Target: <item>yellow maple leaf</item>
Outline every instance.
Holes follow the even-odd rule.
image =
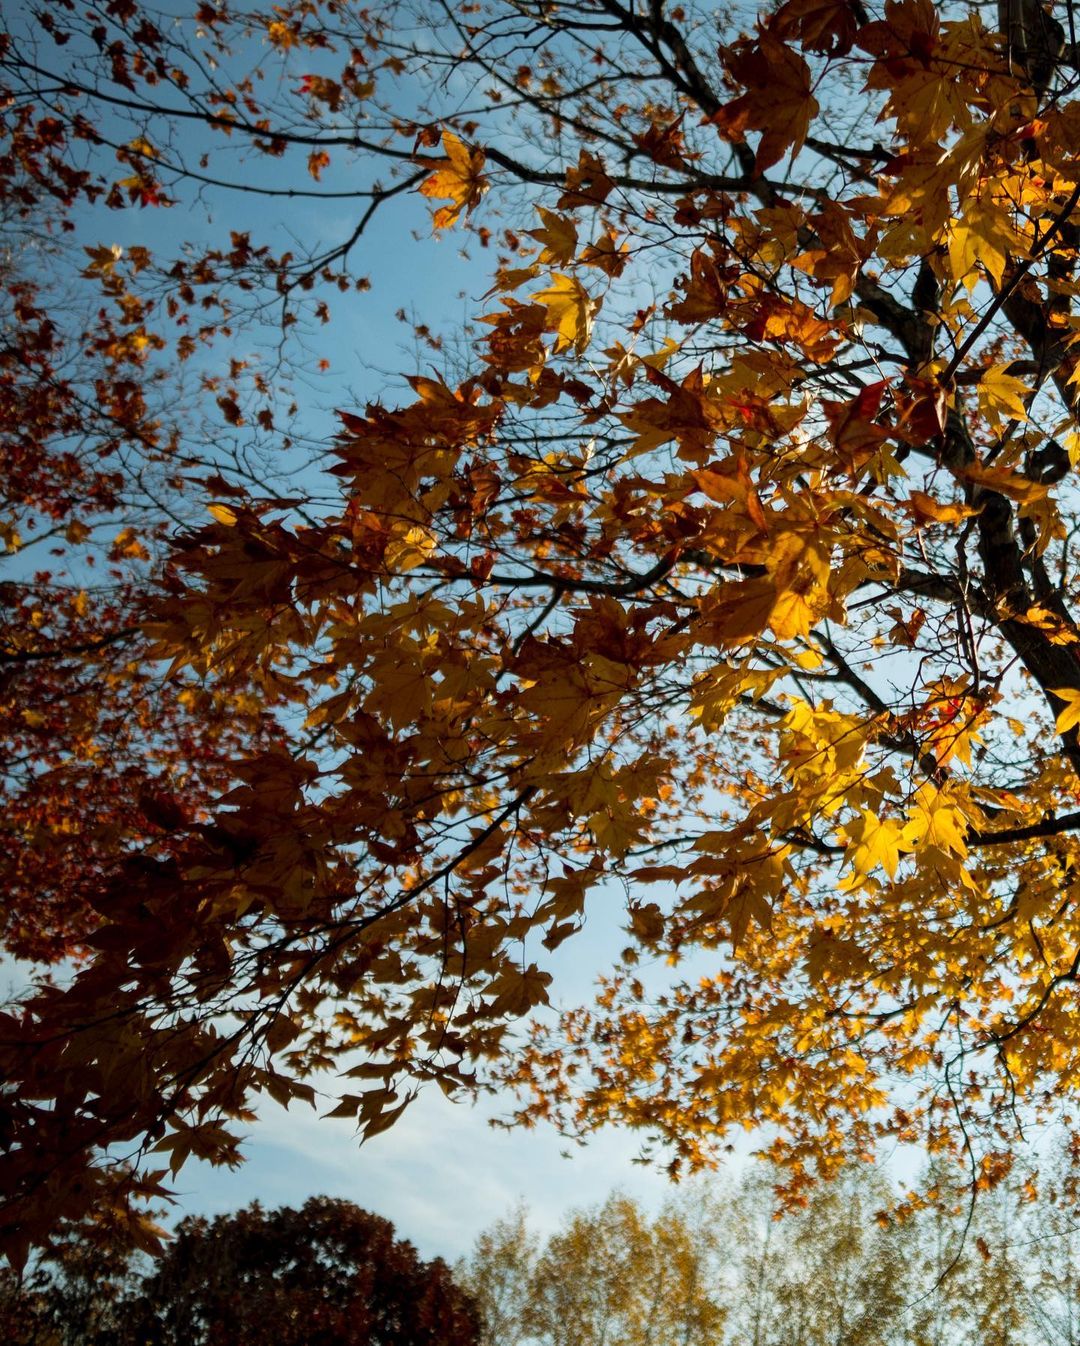
[[[986,466],[977,462],[963,469],[964,477],[990,490],[1000,493],[1021,504],[1032,504],[1043,500],[1047,497],[1050,487],[1046,484],[1037,482],[1004,466]]]
[[[979,406],[995,428],[1006,420],[1027,421],[1027,412],[1024,400],[1031,392],[1022,380],[1008,373],[1010,362],[996,364],[983,372],[978,387]]]
[[[543,245],[538,260],[541,265],[564,264],[572,260],[576,252],[578,239],[576,225],[569,219],[543,207],[537,207],[537,211],[542,221],[542,228],[528,231],[529,235]]]
[[[1059,712],[1055,724],[1055,731],[1061,736],[1080,723],[1080,691],[1069,688],[1055,688],[1050,690],[1052,695],[1065,703],[1064,709]]]
[[[481,171],[485,161],[485,154],[481,149],[467,146],[460,138],[448,130],[442,132],[442,146],[447,158],[420,186],[420,194],[437,199],[449,198],[453,204],[441,207],[434,212],[433,221],[436,230],[449,228],[456,222],[462,211],[470,213],[487,190],[488,184]]]
[[[1025,623],[1036,627],[1047,635],[1052,644],[1061,645],[1080,643],[1080,634],[1050,609],[1039,605],[1028,608],[1023,614],[1017,614],[1017,619]]]
[[[1008,255],[1024,255],[1027,250],[1026,242],[1018,233],[1008,215],[994,203],[971,199],[964,203],[962,220],[954,220],[949,230],[949,263],[953,277],[970,291],[979,283],[979,265],[983,266],[997,288],[1001,286]]]
[[[408,527],[404,532],[389,541],[384,552],[384,561],[388,569],[397,572],[403,572],[413,569],[423,563],[437,544],[436,538],[423,526]]]
[[[843,830],[845,836],[855,845],[850,857],[856,874],[865,878],[879,864],[891,880],[895,877],[901,849],[909,849],[905,842],[903,829],[897,821],[889,819],[881,820],[870,810],[863,810],[861,818],[846,825]]]
[[[814,591],[808,595],[793,589],[787,589],[779,592],[768,623],[774,634],[782,641],[808,635],[814,623],[820,616],[827,595],[822,591]]]
[[[925,845],[934,846],[963,858],[968,855],[965,838],[969,822],[952,802],[948,794],[927,783],[921,786],[916,793],[914,803],[908,811],[909,820],[903,830],[904,844],[909,849],[918,849]]]
[[[587,346],[591,332],[593,315],[598,305],[576,278],[559,273],[553,273],[551,287],[534,293],[530,297],[543,305],[547,311],[546,329],[556,332],[555,352],[572,346],[580,355]]]
[[[907,505],[916,523],[935,522],[949,523],[958,522],[979,513],[979,508],[960,503],[942,503],[926,493],[916,490],[911,490]]]

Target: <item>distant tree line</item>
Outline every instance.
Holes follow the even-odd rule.
[[[257,1203],[230,1216],[186,1218],[157,1261],[114,1251],[107,1228],[84,1226],[71,1232],[20,1278],[7,1271],[0,1278],[0,1322],[10,1346],[1080,1346],[1080,1210],[1059,1164],[1041,1180],[1005,1181],[972,1202],[930,1167],[917,1204],[907,1204],[877,1169],[852,1167],[838,1181],[811,1189],[804,1210],[779,1214],[769,1168],[756,1168],[739,1184],[699,1184],[680,1192],[654,1213],[618,1191],[598,1206],[570,1212],[556,1231],[544,1239],[522,1206],[492,1225],[453,1271],[440,1258],[426,1263],[383,1219],[340,1199],[312,1198],[300,1209],[263,1210]]]
[[[482,1346],[1076,1346],[1080,1341],[1080,1211],[1057,1165],[1043,1183],[1011,1181],[976,1198],[944,1186],[944,1171],[931,1166],[920,1188],[932,1199],[909,1205],[872,1166],[851,1167],[840,1180],[811,1189],[804,1210],[779,1214],[770,1169],[755,1169],[739,1186],[691,1186],[652,1215],[633,1199],[617,1193],[595,1208],[573,1211],[546,1241],[539,1237],[522,1208],[483,1233],[470,1257],[457,1267],[458,1280],[475,1301],[482,1321]]]

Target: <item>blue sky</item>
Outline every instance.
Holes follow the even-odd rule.
[[[509,1132],[491,1129],[487,1120],[498,1111],[490,1105],[451,1104],[436,1090],[428,1090],[387,1133],[359,1147],[351,1124],[323,1119],[295,1105],[288,1113],[271,1103],[263,1106],[261,1122],[244,1148],[248,1162],[233,1172],[190,1163],[173,1183],[179,1199],[177,1214],[226,1212],[257,1198],[265,1205],[297,1205],[315,1193],[346,1198],[385,1217],[426,1256],[453,1260],[468,1252],[477,1235],[522,1199],[529,1206],[537,1231],[552,1233],[570,1208],[600,1202],[616,1186],[655,1207],[671,1189],[661,1170],[633,1163],[639,1140],[610,1130],[584,1147],[569,1147],[551,1128]]]
[[[234,1172],[190,1162],[172,1183],[178,1199],[175,1217],[190,1213],[218,1214],[257,1199],[266,1205],[297,1205],[313,1193],[343,1197],[388,1218],[426,1256],[454,1260],[468,1252],[478,1234],[522,1201],[530,1208],[533,1228],[542,1235],[554,1232],[569,1209],[601,1203],[616,1187],[656,1209],[674,1189],[661,1164],[639,1163],[644,1135],[607,1127],[582,1146],[562,1137],[549,1125],[508,1130],[490,1122],[510,1115],[516,1101],[511,1093],[484,1097],[477,1103],[449,1101],[436,1087],[427,1088],[391,1129],[360,1145],[352,1122],[320,1118],[316,1111],[296,1103],[287,1111],[267,1099],[243,1149],[248,1161]],[[554,975],[551,998],[555,1006],[586,1003],[597,976],[610,967],[624,943],[619,927],[625,919],[622,892],[600,890],[582,933],[543,958]],[[725,1158],[725,1169],[738,1172],[760,1138],[751,1133],[732,1134],[734,1152]],[[325,1095],[320,1111],[329,1111],[336,1083],[329,1073],[312,1081]],[[665,969],[643,963],[635,971],[647,980],[664,978]]]

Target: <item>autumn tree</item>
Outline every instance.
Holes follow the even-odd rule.
[[[434,229],[490,259],[490,286],[446,371],[414,374],[408,398],[345,409],[321,479],[287,496],[223,478],[206,521],[174,542],[167,585],[137,625],[133,656],[214,696],[292,707],[283,742],[256,744],[230,768],[236,784],[196,812],[158,808],[155,832],[111,831],[112,862],[95,886],[94,958],[66,985],[31,993],[2,1020],[4,1228],[11,1253],[92,1205],[116,1155],[135,1163],[149,1191],[192,1153],[230,1162],[255,1097],[312,1098],[311,1074],[335,1066],[348,1081],[334,1111],[375,1135],[429,1082],[454,1095],[502,1079],[523,1091],[522,1120],[551,1119],[578,1136],[606,1123],[641,1129],[678,1169],[710,1162],[732,1127],[766,1125],[793,1204],[813,1179],[885,1144],[919,1142],[963,1165],[972,1192],[1005,1180],[1015,1137],[1031,1115],[1072,1123],[1080,943],[1073,900],[1080,805],[1076,429],[1077,85],[1071,11],[890,0],[791,0],[761,14],[617,1],[354,6],[343,0],[237,13],[209,2],[165,29],[135,2],[37,8],[2,47],[12,144],[49,109],[43,172],[109,204],[156,208],[195,191],[251,189],[265,214],[283,192],[345,193],[356,211],[344,236],[281,252],[247,234],[142,268],[186,322],[201,303],[242,315],[271,300],[286,331],[357,287],[352,263],[377,212],[427,201]],[[595,1004],[550,1013],[550,953],[623,893],[626,930]],[[221,386],[225,420],[245,419],[238,399]]]
[[[264,1212],[257,1204],[231,1216],[184,1220],[161,1262],[142,1283],[140,1303],[131,1310],[130,1339],[158,1344],[229,1341],[241,1346],[265,1342],[268,1324],[283,1346],[446,1346],[475,1340],[475,1316],[468,1298],[458,1289],[443,1261],[423,1262],[409,1243],[396,1239],[391,1223],[339,1199],[312,1198],[301,1208]]]
[[[616,1194],[594,1208],[569,1212],[556,1232],[541,1244],[531,1232],[525,1211],[485,1232],[457,1273],[476,1299],[485,1327],[484,1342],[519,1341],[528,1346],[677,1346],[743,1344],[757,1346],[827,1346],[840,1340],[855,1346],[897,1346],[917,1339],[908,1303],[933,1287],[932,1275],[909,1254],[918,1246],[915,1226],[875,1223],[890,1202],[889,1185],[872,1169],[847,1170],[839,1181],[812,1192],[805,1210],[779,1218],[773,1183],[778,1175],[766,1169],[723,1187],[697,1185],[652,1214],[626,1195]],[[506,1266],[522,1266],[527,1274],[514,1277],[515,1294],[507,1294]],[[962,1217],[945,1215],[954,1233],[960,1232]]]
[[[556,1346],[596,1346],[607,1341],[633,1346],[665,1341],[704,1345],[715,1340],[724,1317],[709,1293],[723,1254],[700,1225],[693,1236],[684,1220],[674,1210],[651,1222],[633,1202],[616,1194],[595,1210],[571,1215],[564,1229],[549,1240],[533,1266],[524,1320],[535,1337]]]
[[[476,1339],[475,1311],[441,1260],[423,1261],[409,1243],[396,1238],[391,1223],[342,1200],[315,1196],[298,1209],[263,1210],[258,1202],[230,1216],[184,1219],[158,1263],[135,1265],[118,1244],[104,1247],[86,1229],[73,1231],[22,1288],[6,1286],[5,1323],[17,1324],[12,1346],[42,1346],[70,1342],[74,1346],[194,1346],[227,1341],[241,1346],[273,1340],[289,1346],[467,1346]]]
[[[210,441],[176,363],[155,361],[165,342],[157,327],[157,300],[131,287],[151,261],[145,247],[83,247],[72,236],[75,213],[98,189],[59,154],[75,129],[43,108],[21,106],[1,89],[5,137],[0,176],[0,736],[4,765],[3,898],[0,921],[5,949],[23,959],[49,962],[77,953],[101,920],[93,900],[124,858],[183,816],[194,822],[201,802],[227,788],[227,761],[274,731],[265,700],[245,697],[243,687],[210,691],[148,663],[137,635],[151,593],[160,589],[161,551],[169,534],[192,515],[184,494],[204,475],[242,466],[227,447]]]
[[[1046,1345],[1077,1346],[1080,1341],[1080,1294],[1080,1223],[1077,1219],[1074,1166],[1070,1158],[1056,1159],[1040,1172],[1038,1187],[1029,1188],[1020,1242],[1029,1317],[1037,1327],[1036,1340]],[[1060,1193],[1062,1199],[1051,1202],[1041,1199],[1047,1193]]]
[[[887,1219],[896,1197],[881,1172],[855,1165],[830,1184],[818,1188],[798,1216],[777,1220],[779,1205],[773,1190],[777,1175],[768,1171],[751,1174],[721,1214],[719,1238],[733,1251],[733,1263],[725,1279],[730,1305],[729,1340],[753,1342],[757,1346],[822,1346],[838,1340],[868,1346],[897,1346],[912,1339],[912,1303],[938,1299],[936,1281],[948,1266],[948,1259],[963,1243],[963,1203],[947,1213],[947,1222],[956,1243],[918,1257],[926,1220],[900,1224]],[[950,1284],[948,1298],[959,1298],[964,1312],[970,1305]]]
[[[476,1301],[486,1346],[542,1343],[546,1346],[675,1346],[711,1346],[722,1341],[728,1306],[723,1288],[732,1251],[724,1244],[724,1202],[703,1197],[695,1202],[672,1202],[655,1218],[629,1197],[616,1193],[594,1208],[569,1212],[559,1230],[542,1242],[531,1229],[524,1207],[481,1234],[471,1254],[457,1269],[458,1277]]]
[[[487,1345],[505,1341],[527,1346],[681,1346],[700,1341],[715,1346],[970,1346],[1047,1346],[1076,1339],[1063,1296],[1076,1273],[1075,1207],[1070,1199],[1032,1199],[1032,1190],[1009,1178],[976,1205],[945,1168],[931,1164],[918,1187],[933,1198],[896,1220],[897,1192],[880,1171],[867,1165],[849,1166],[830,1184],[818,1184],[799,1211],[786,1209],[775,1193],[778,1172],[759,1165],[738,1183],[697,1185],[653,1214],[628,1197],[616,1195],[595,1208],[570,1212],[546,1240],[539,1240],[524,1210],[486,1230],[457,1273],[476,1299]]]
[[[540,1239],[529,1227],[527,1210],[523,1204],[479,1235],[469,1258],[455,1268],[457,1277],[477,1304],[484,1346],[521,1346],[528,1334],[530,1284],[539,1251]]]

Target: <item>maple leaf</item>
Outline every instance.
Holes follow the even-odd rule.
[[[436,230],[448,229],[457,221],[463,211],[469,215],[487,191],[488,183],[482,172],[486,157],[482,149],[467,146],[459,137],[449,130],[443,130],[441,143],[446,156],[443,166],[437,167],[418,189],[426,196],[438,199],[449,198],[452,204],[440,207],[434,212],[433,221]]]
[[[1044,500],[1049,492],[1048,485],[1035,481],[1004,466],[988,466],[978,463],[974,463],[964,469],[963,476],[978,485],[999,493],[1025,505],[1035,504]]]
[[[773,917],[772,908],[766,896],[755,888],[754,883],[746,882],[724,904],[723,917],[729,928],[733,954],[744,943],[752,923],[766,931],[770,929]]]
[[[811,121],[818,111],[818,104],[811,91],[811,71],[801,56],[766,30],[756,42],[742,44],[725,53],[727,67],[733,77],[747,91],[712,115],[712,120],[722,135],[730,139],[741,139],[747,129],[760,130],[761,136],[755,157],[755,169],[759,174],[777,162],[789,151],[797,153],[805,141]]]
[[[1017,615],[1018,619],[1035,626],[1047,634],[1053,644],[1068,645],[1080,642],[1080,633],[1053,611],[1040,605],[1036,605]]]
[[[543,245],[538,258],[539,265],[566,264],[574,258],[577,248],[577,228],[572,219],[541,207],[537,208],[542,221],[542,228],[528,231],[530,235]]]
[[[985,410],[990,425],[999,426],[1005,418],[1025,423],[1028,418],[1027,404],[1031,391],[1023,380],[1009,374],[1009,364],[998,364],[986,370],[981,376],[978,387],[980,406]]]
[[[980,507],[957,503],[944,503],[921,491],[912,490],[906,503],[914,518],[919,522],[934,523],[949,523],[958,522],[976,515],[980,512]]]
[[[843,55],[851,49],[859,26],[854,8],[849,0],[787,0],[773,15],[771,27],[781,38],[793,34],[800,38],[804,49],[830,54]]]
[[[577,278],[553,272],[551,285],[546,289],[532,293],[531,298],[543,305],[546,311],[545,328],[556,333],[555,352],[571,348],[580,355],[589,344],[593,319],[598,305]]]
[[[92,248],[88,247],[83,248],[90,260],[90,264],[82,274],[87,276],[100,275],[106,278],[111,277],[123,257],[123,249],[118,245],[106,246],[101,245]]]
[[[916,793],[915,801],[908,812],[909,821],[905,827],[903,835],[908,846],[915,848],[927,845],[937,847],[963,858],[967,856],[968,850],[965,839],[969,826],[967,819],[956,805],[951,794],[937,789],[929,784],[923,784]]]
[[[489,1010],[494,1015],[511,1014],[523,1014],[536,1005],[547,1003],[548,997],[547,989],[552,979],[550,974],[541,971],[533,965],[521,971],[510,968],[505,969],[490,987],[496,997]]]
[[[891,819],[880,819],[871,811],[863,810],[860,818],[844,827],[844,834],[852,844],[851,861],[855,874],[863,878],[868,877],[872,870],[880,866],[891,880],[895,878],[901,851],[906,849],[903,824]]]
[[[953,275],[971,289],[978,283],[978,266],[984,267],[996,286],[1001,286],[1008,257],[1013,253],[1026,251],[1024,240],[1020,237],[1007,213],[991,205],[973,202],[966,205],[962,219],[951,226],[949,233],[949,260]]]
[[[1080,692],[1070,688],[1051,689],[1053,695],[1065,704],[1063,709],[1058,713],[1055,723],[1055,731],[1059,734],[1065,734],[1080,724]]]
[[[409,527],[394,537],[388,542],[384,555],[385,565],[392,571],[408,571],[423,563],[438,544],[430,531],[421,526]]]
[[[701,616],[704,630],[719,645],[738,645],[758,636],[768,624],[778,601],[779,595],[775,584],[769,579],[753,579],[724,585],[701,603]]]

